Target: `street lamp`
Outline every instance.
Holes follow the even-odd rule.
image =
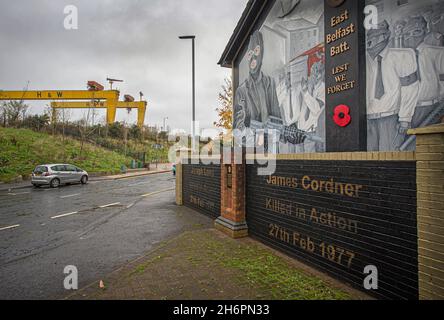
[[[179,39],[186,40],[191,39],[192,41],[192,134],[193,140],[194,142],[195,132],[195,36],[193,35],[190,35],[186,36],[179,36]]]

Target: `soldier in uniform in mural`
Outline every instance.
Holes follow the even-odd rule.
[[[416,106],[411,124],[412,128],[422,127],[438,123],[443,115],[443,108],[442,99],[444,80],[444,47],[432,46],[425,43],[426,38],[429,36],[427,23],[423,15],[409,18],[406,25],[403,30],[403,39],[404,47],[413,49],[416,55],[417,67],[417,77],[420,83]],[[410,142],[407,146],[403,146],[403,149],[414,150],[415,144],[410,138]]]
[[[389,151],[398,150],[405,139],[407,131],[410,127],[416,103],[419,85],[417,77],[416,57],[413,49],[389,48],[391,33],[388,22],[384,20],[376,29],[372,29],[367,32],[367,125],[368,151]]]

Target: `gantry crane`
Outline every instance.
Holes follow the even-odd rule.
[[[131,102],[129,96],[125,96],[126,101],[118,102],[120,94],[118,90],[104,90],[103,86],[94,81],[88,81],[88,86],[89,90],[53,90],[31,91],[26,90],[22,91],[4,91],[0,90],[0,100],[52,100],[56,101],[63,100],[90,100],[88,101],[81,101],[60,103],[52,102],[51,105],[55,105],[55,108],[85,108],[98,107],[93,104],[105,102],[104,103],[102,108],[107,108],[107,123],[110,124],[115,122],[117,108],[138,108],[138,124],[141,128],[143,125],[146,109],[147,102],[145,101],[134,102],[134,98]]]
[[[82,109],[97,108],[107,108],[107,115],[108,123],[112,123],[115,122],[115,111],[113,115],[109,115],[110,108],[105,101],[94,101],[90,102],[86,101],[79,102],[51,102],[51,108],[54,110],[64,108]],[[144,121],[146,111],[147,103],[146,101],[118,101],[115,108],[120,109],[138,109],[138,114],[137,125],[142,128]]]

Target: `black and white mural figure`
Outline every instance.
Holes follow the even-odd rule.
[[[325,152],[325,51],[323,43],[324,39],[324,0],[282,0],[276,2],[261,28],[251,35],[247,51],[239,63],[239,85],[236,90],[234,108],[234,128],[243,131],[252,130],[255,134],[245,135],[251,144],[253,140],[256,146],[262,144],[264,135],[259,132],[268,129],[275,129],[280,133],[277,145],[267,148],[269,152],[285,153],[306,152]]]
[[[372,29],[367,32],[367,131],[368,151],[389,151],[399,149],[405,138],[413,116],[419,85],[417,79],[417,70],[415,54],[412,50],[399,48],[388,48],[391,32],[388,24],[385,20],[376,29]]]
[[[444,46],[444,3],[438,3],[433,5],[424,13],[424,17],[429,27],[429,32],[424,40],[425,43],[432,46]]]
[[[405,132],[410,128],[422,127],[438,123],[444,114],[443,106],[444,90],[444,0],[403,1],[388,0],[366,1],[377,6],[379,11],[379,18],[382,22],[376,30],[368,30],[367,35],[367,103],[368,131],[368,151],[380,151],[415,150],[415,145],[414,137],[408,137]]]
[[[315,136],[324,137],[325,135],[325,87],[325,63],[322,56],[320,56],[318,61],[312,64],[310,75],[308,76],[308,80],[302,79],[301,88],[301,110],[298,121],[299,126],[303,131],[312,132]],[[304,143],[302,152],[318,152],[325,151],[323,144],[312,140],[307,139]]]
[[[423,16],[409,18],[407,23],[403,31],[403,37],[404,47],[414,49],[416,54],[418,70],[417,73],[420,86],[417,103],[411,124],[411,127],[416,128],[438,123],[442,115],[444,114],[443,110],[444,60],[444,48],[442,47],[429,45],[424,42],[428,35],[427,22]],[[414,149],[414,144],[412,143],[406,147],[411,150]],[[433,33],[433,39],[439,39],[438,33]]]
[[[264,52],[263,36],[260,31],[256,31],[250,38],[246,59],[249,64],[249,78],[237,88],[234,106],[234,128],[238,129],[242,131],[248,128],[255,130],[260,130],[264,128],[263,124],[267,123],[271,117],[275,117],[278,121],[282,119],[276,92],[276,87],[274,79],[262,72],[262,64]],[[262,138],[257,137],[255,141],[256,145],[262,145]]]

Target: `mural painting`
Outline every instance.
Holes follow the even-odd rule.
[[[250,36],[247,51],[238,61],[239,75],[239,85],[236,91],[234,107],[234,127],[247,145],[264,148],[273,153],[325,152],[325,57],[324,34],[324,0],[282,0],[276,2],[260,28]],[[367,0],[366,4],[378,7],[378,27],[366,31],[366,57],[367,151],[414,151],[416,139],[407,134],[408,129],[426,126],[439,123],[444,115],[444,0]],[[267,129],[276,129],[278,134],[275,140],[268,139]]]
[[[394,0],[378,0],[365,3],[378,7],[379,20],[378,29],[368,30],[366,35],[367,51],[367,129],[368,151],[411,151],[415,149],[415,138],[407,136],[407,130],[439,123],[444,114],[444,81],[444,0],[419,1],[407,0],[400,1]]]
[[[262,27],[251,35],[247,52],[239,63],[239,86],[236,91],[234,110],[234,128],[242,132],[247,144],[262,147],[272,153],[323,152],[325,148],[325,64],[323,0],[297,1],[289,1],[277,1],[268,16]],[[279,135],[274,143],[268,142],[267,129],[276,129]]]

